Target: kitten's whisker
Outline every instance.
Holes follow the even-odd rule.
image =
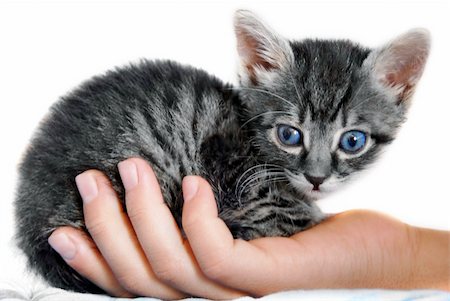
[[[259,164],[248,169],[243,173],[241,175],[238,179],[235,185],[235,193],[237,196],[237,191],[239,187],[239,186],[244,185],[245,182],[250,178],[256,174],[263,172],[265,172],[266,169],[264,167],[268,165],[266,164]],[[264,168],[263,170],[256,171],[256,172],[252,174],[245,180],[244,180],[242,184],[240,183],[246,174],[258,168]]]
[[[281,176],[286,177],[284,172],[274,172],[272,171],[265,174],[263,172],[256,175],[252,174],[252,176],[248,178],[245,182],[245,186],[244,183],[243,183],[238,195],[238,201],[240,202],[242,194],[250,187],[252,187],[251,184],[251,183],[256,182],[261,179],[263,179],[267,177],[276,176]]]
[[[263,176],[266,176],[272,172],[282,172],[282,170],[278,168],[270,168],[272,169],[268,169],[260,170],[252,174],[246,179],[238,186],[238,185],[235,187],[243,186],[243,187],[249,182],[253,179],[260,175],[267,174]]]
[[[251,189],[255,187],[260,187],[266,184],[273,183],[278,183],[290,181],[287,178],[283,177],[273,177],[275,178],[265,180],[254,184],[255,185],[251,185],[247,188]]]
[[[283,174],[272,174],[273,178],[269,178],[261,181],[259,183],[254,185],[255,186],[249,186],[252,187],[261,186],[263,184],[268,183],[273,181],[282,179],[288,181],[289,179]]]
[[[266,167],[276,167],[284,170],[284,167],[280,165],[268,163],[262,163],[264,164],[259,164],[251,167],[246,170],[240,177],[237,182],[237,184],[239,183],[243,176],[252,170],[257,169],[255,168]]]
[[[246,191],[248,186],[252,183],[259,180],[267,177],[267,174],[264,172],[262,173],[252,175],[243,183],[240,186],[239,193],[237,195],[239,202],[241,199],[242,194]]]
[[[241,174],[241,175],[238,179],[236,183],[236,186],[238,186],[243,177],[248,173],[253,170],[257,168],[263,167],[266,165],[264,164],[258,164],[260,165],[256,165],[249,168]]]
[[[260,181],[255,181],[263,178],[265,177],[261,177],[257,179],[254,179],[254,181],[250,182],[244,187],[240,190],[239,195],[237,195],[237,199],[239,204],[241,204],[242,196],[244,193],[244,192],[249,190],[253,187],[255,187],[260,186],[262,182]],[[253,183],[254,182],[256,183]]]
[[[264,185],[270,183],[276,183],[287,182],[289,181],[286,177],[282,176],[278,176],[280,177],[277,177],[265,180],[254,184],[249,186],[248,189],[252,189],[252,188]]]

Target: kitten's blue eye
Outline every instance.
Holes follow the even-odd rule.
[[[288,146],[297,146],[301,144],[302,140],[302,136],[300,130],[297,129],[293,127],[286,125],[279,125],[277,131],[278,137],[281,143]]]
[[[340,148],[346,152],[349,153],[356,153],[361,150],[364,146],[366,142],[366,134],[363,132],[356,130],[350,130],[352,131],[345,132],[341,137],[340,144]]]

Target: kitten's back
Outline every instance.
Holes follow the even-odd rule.
[[[16,205],[17,237],[19,246],[26,254],[32,267],[44,275],[53,285],[74,290],[96,292],[97,288],[88,283],[71,270],[47,243],[48,236],[58,227],[68,225],[84,228],[81,200],[74,181],[75,176],[88,169],[97,169],[109,176],[118,194],[123,198],[123,190],[117,170],[117,163],[129,157],[142,157],[150,162],[157,175],[165,197],[174,213],[181,212],[181,179],[188,174],[203,174],[203,160],[199,154],[203,143],[208,137],[236,129],[232,100],[233,96],[230,87],[203,71],[171,62],[159,62],[141,61],[140,63],[127,66],[96,77],[86,82],[56,103],[35,134],[20,166]],[[73,283],[66,283],[64,279],[73,279]]]

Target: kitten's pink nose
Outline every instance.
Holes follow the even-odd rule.
[[[314,186],[313,190],[319,190],[319,186],[323,183],[326,178],[327,177],[319,177],[311,176],[307,174],[304,174],[305,178]]]

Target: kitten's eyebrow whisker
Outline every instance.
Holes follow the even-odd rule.
[[[295,80],[291,69],[289,69],[290,79],[291,77],[292,82],[296,92],[299,102],[301,102],[301,99],[299,91],[295,82]]]
[[[270,111],[268,112],[264,112],[260,114],[258,114],[249,119],[240,126],[239,130],[240,130],[246,125],[255,119],[259,118],[258,117],[270,114],[283,114],[289,115],[295,117],[295,114],[293,114],[287,111]]]
[[[361,93],[362,88],[367,82],[369,80],[369,76],[367,76],[361,83],[356,92],[350,100],[352,100],[359,96],[360,91]]]
[[[246,90],[259,92],[268,94],[269,95],[273,96],[285,102],[294,108],[297,108],[297,106],[293,104],[293,103],[286,99],[276,94],[266,90],[262,89],[253,88],[241,87],[240,89]]]
[[[348,102],[350,103],[356,99],[358,97],[366,83],[370,80],[370,76],[367,76],[361,83],[358,88],[358,89],[354,95],[352,96]],[[371,95],[368,97],[364,99],[355,106],[350,108],[349,111],[353,111],[368,101],[381,94],[379,93],[381,92],[376,91],[375,94]]]
[[[355,106],[350,109],[349,111],[353,111],[359,107],[364,104],[368,101],[380,95],[381,94],[377,92],[377,93],[368,97],[364,99]]]
[[[366,83],[367,83],[370,78],[368,75],[365,80],[363,80],[358,88],[357,92],[353,95],[349,101],[350,102],[351,102],[358,97],[362,90],[362,89]],[[379,92],[376,92],[376,94],[369,97],[365,99],[354,107],[350,109],[352,110],[358,107],[362,104],[366,102],[369,99],[371,99],[376,96],[379,95]]]

